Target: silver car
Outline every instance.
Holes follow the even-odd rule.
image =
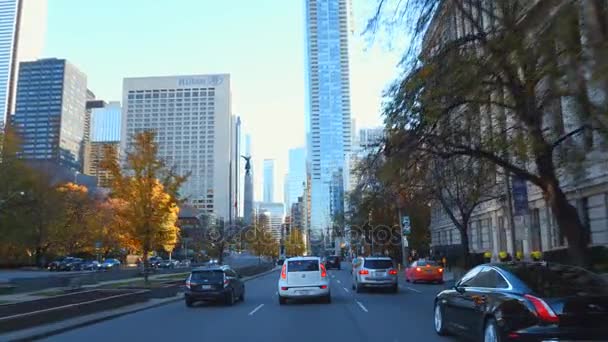
[[[365,288],[388,288],[394,293],[398,292],[398,272],[391,258],[387,257],[365,257],[361,258],[357,258],[356,263],[353,264],[353,283],[352,287],[358,294]]]

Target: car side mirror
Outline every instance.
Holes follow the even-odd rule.
[[[464,287],[460,286],[460,284],[458,283],[454,285],[453,288],[456,292],[460,293],[464,293],[465,291]]]

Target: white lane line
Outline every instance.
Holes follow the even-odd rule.
[[[251,316],[256,312],[261,309],[264,305],[265,304],[261,304],[254,309],[254,310],[249,313],[249,316]]]
[[[416,289],[410,287],[406,287],[406,289],[410,290],[417,293],[421,293],[423,292]]]
[[[349,290],[347,288],[343,287],[344,290],[348,293],[349,293]]]
[[[367,309],[361,302],[357,301],[356,302],[363,311],[367,313],[368,311]]]
[[[339,283],[340,285],[341,282],[338,278],[337,283]]]
[[[332,274],[331,277],[334,278],[335,278],[335,275]]]

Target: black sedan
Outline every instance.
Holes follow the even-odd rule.
[[[325,265],[327,269],[336,269],[340,270],[341,268],[341,258],[338,256],[329,256],[326,258]]]
[[[608,284],[604,279],[581,268],[549,263],[519,263],[491,264],[481,265],[471,270],[451,289],[445,290],[438,294],[435,300],[434,315],[434,326],[437,333],[441,335],[452,333],[487,342],[516,341],[538,341],[589,340],[608,341]]]

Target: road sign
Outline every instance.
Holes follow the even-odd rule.
[[[405,235],[409,235],[411,232],[411,224],[409,216],[402,216],[401,221],[402,234]]]

